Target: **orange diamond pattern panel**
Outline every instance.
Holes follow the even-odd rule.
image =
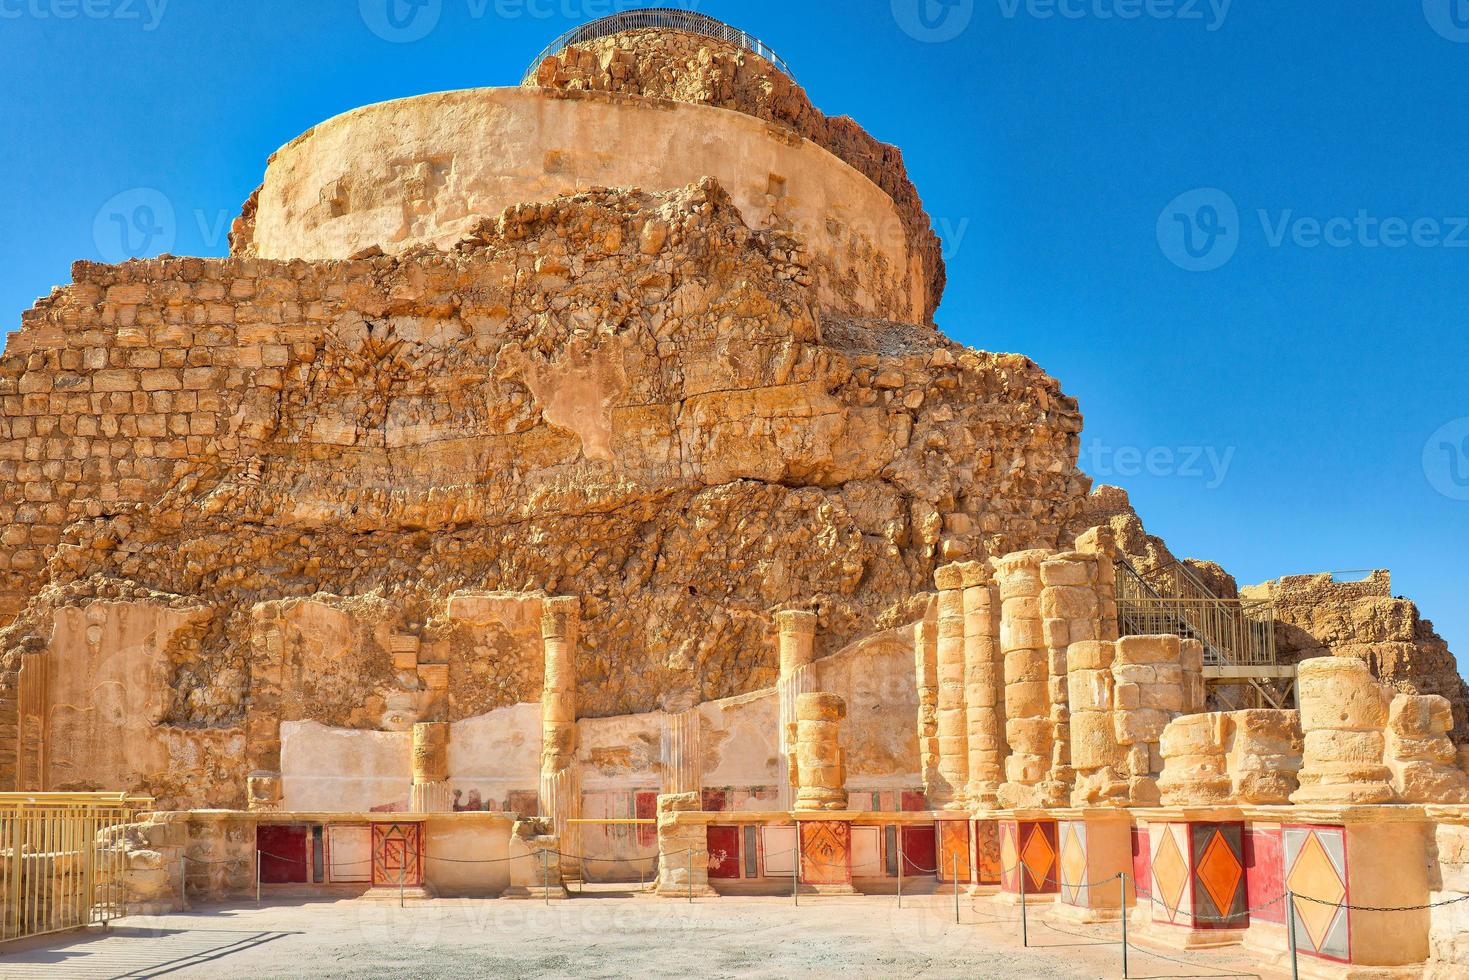
[[[1056,864],[1057,853],[1055,844],[1056,824],[1052,822],[1021,822],[1020,828],[1023,844],[1020,857],[1027,875],[1027,890],[1037,893],[1056,893],[1059,889],[1059,876]]]
[[[1242,856],[1243,826],[1239,824],[1199,824],[1192,827],[1196,887],[1194,904],[1195,926],[1201,928],[1240,928],[1247,924],[1243,895],[1244,869]]]
[[[1004,822],[1000,824],[1001,840],[1000,854],[1002,887],[1007,891],[1018,892],[1018,872],[1019,854],[1017,842],[1018,826],[1013,822]]]
[[[1163,904],[1165,913],[1169,921],[1175,921],[1179,913],[1189,874],[1186,858],[1178,844],[1175,825],[1157,825],[1158,846],[1152,864],[1156,894]]]
[[[1062,876],[1062,899],[1069,904],[1086,906],[1087,902],[1087,855],[1083,837],[1085,832],[1084,825],[1072,820],[1061,824],[1062,848],[1061,866]]]
[[[848,884],[851,879],[851,827],[849,823],[833,821],[809,821],[800,823],[802,881],[808,884]]]
[[[1287,832],[1287,887],[1298,896],[1293,902],[1296,919],[1309,941],[1313,951],[1338,958],[1346,959],[1345,940],[1336,934],[1345,933],[1338,920],[1346,914],[1340,905],[1348,894],[1344,876],[1328,849],[1328,843],[1338,848],[1342,832],[1291,828]]]

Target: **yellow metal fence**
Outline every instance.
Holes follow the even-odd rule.
[[[104,923],[126,914],[126,853],[122,845],[123,830],[152,805],[149,799],[116,794],[88,793],[0,793],[0,938],[1,942]]]

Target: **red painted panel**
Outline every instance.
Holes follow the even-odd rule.
[[[257,830],[257,847],[260,852],[260,877],[263,884],[308,883],[308,827],[302,826],[258,825]]]
[[[1247,830],[1244,842],[1244,860],[1246,871],[1247,904],[1253,910],[1252,915],[1262,920],[1283,924],[1285,916],[1285,902],[1273,901],[1285,893],[1282,831],[1278,829],[1252,829]]]
[[[635,815],[637,819],[657,819],[657,799],[659,795],[657,791],[639,791],[634,794],[635,808]],[[640,846],[647,847],[656,845],[656,827],[651,825],[638,825],[638,842]]]
[[[1150,898],[1152,884],[1150,838],[1147,827],[1133,827],[1131,831],[1133,881],[1138,895],[1143,898]]]
[[[714,879],[740,879],[740,827],[709,825],[705,828],[708,853],[708,877]]]
[[[707,812],[720,812],[728,810],[728,790],[721,788],[703,788],[701,798],[701,809]]]
[[[935,875],[937,867],[936,831],[934,825],[905,825],[900,828],[903,863],[902,872],[905,877]]]
[[[901,795],[901,810],[907,812],[920,812],[929,810],[926,795],[923,791],[903,791]]]

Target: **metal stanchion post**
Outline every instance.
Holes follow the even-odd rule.
[[[953,854],[952,858],[953,872],[954,902],[955,920],[957,925],[960,921],[960,905],[957,854]]]
[[[1120,907],[1121,915],[1122,949],[1122,972],[1123,980],[1128,980],[1128,921],[1127,890],[1128,874],[1124,871],[1120,876],[1121,903]]]
[[[1287,907],[1286,924],[1291,962],[1291,968],[1292,980],[1298,980],[1299,976],[1297,956],[1297,944],[1295,930],[1294,892],[1288,890],[1286,899]]]
[[[262,852],[257,849],[256,876],[256,903],[258,908],[261,902],[261,882],[262,878],[261,869],[261,858]]]
[[[1025,875],[1025,866],[1021,863],[1017,868],[1019,883],[1019,891],[1021,910],[1022,938],[1023,947],[1028,947],[1028,924],[1026,910]]]
[[[686,854],[687,878],[687,901],[691,904],[693,899],[692,882],[692,859],[693,849],[689,848]]]
[[[792,890],[793,904],[799,906],[798,891],[800,864],[800,855],[798,849],[793,855],[793,883]]]
[[[543,881],[542,881],[544,904],[549,907],[549,851],[543,848]]]
[[[403,859],[400,863],[399,883],[400,889],[400,908],[405,908],[404,892],[405,888],[406,860],[406,848]]]
[[[181,854],[180,861],[180,911],[187,911],[187,898],[186,889],[187,869],[186,865],[187,861],[187,857]]]
[[[897,892],[898,908],[901,909],[902,905],[902,894],[903,876],[904,856],[901,844],[899,842],[898,853],[898,871]]]

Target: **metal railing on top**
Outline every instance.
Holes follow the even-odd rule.
[[[1127,561],[1118,560],[1116,577],[1119,626],[1122,635],[1174,634],[1203,642],[1206,666],[1227,667],[1272,666],[1277,664],[1273,604],[1264,600],[1231,599],[1218,596],[1190,569],[1178,562],[1163,571],[1156,587],[1143,578]]]
[[[620,12],[580,26],[559,36],[538,54],[523,77],[522,82],[532,79],[545,59],[570,46],[628,31],[642,29],[671,29],[721,40],[758,55],[794,80],[795,75],[786,62],[761,40],[707,15],[677,8],[646,8]]]
[[[123,829],[153,805],[150,799],[113,793],[0,793],[0,942],[104,923],[126,915],[126,854],[121,841]]]

